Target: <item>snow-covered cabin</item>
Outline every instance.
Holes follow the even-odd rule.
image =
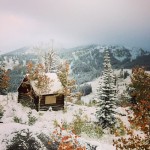
[[[18,89],[18,102],[23,101],[28,101],[33,102],[34,105],[35,103],[35,107],[38,111],[39,99],[39,94],[41,98],[40,105],[40,110],[47,110],[51,107],[54,110],[59,110],[64,108],[64,102],[63,87],[56,73],[47,73],[45,74],[49,79],[50,81],[46,88],[46,90],[42,90],[37,88],[36,83],[38,81],[34,80],[30,80],[29,77],[29,75],[26,75],[22,81]]]

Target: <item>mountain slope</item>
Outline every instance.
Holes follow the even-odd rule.
[[[145,66],[147,70],[150,70],[150,52],[144,51],[143,49],[139,48],[129,48],[122,46],[117,46],[97,45],[87,45],[85,46],[81,46],[69,49],[64,49],[61,51],[57,51],[58,55],[63,59],[65,59],[69,61],[71,65],[70,68],[71,68],[71,72],[72,74],[79,84],[81,84],[85,82],[90,81],[100,75],[103,68],[103,53],[105,49],[109,49],[110,50],[111,62],[113,68],[117,69],[121,68],[125,68],[130,69],[136,66]],[[38,60],[38,51],[34,51],[33,49],[28,47],[24,47],[24,48],[19,49],[6,54],[1,55],[0,60],[1,61],[5,62],[5,64],[10,64],[7,66],[11,66],[10,70],[11,69],[16,65],[21,64],[19,65],[25,66],[28,61],[31,60],[35,62],[39,61]]]
[[[125,68],[130,69],[136,66],[145,66],[149,71],[150,67],[150,52],[144,51],[143,49],[133,48],[127,48],[123,46],[109,46],[93,45],[89,45],[87,46],[77,47],[73,49],[70,50],[67,54],[63,53],[62,52],[61,57],[66,59],[70,61],[71,62],[71,66],[72,72],[74,76],[78,81],[80,84],[85,82],[90,81],[95,78],[99,76],[102,70],[103,66],[103,53],[105,49],[109,49],[111,58],[111,63],[113,67],[113,68],[117,69],[121,68]]]

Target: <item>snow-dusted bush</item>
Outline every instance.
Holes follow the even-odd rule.
[[[87,116],[85,115],[83,115],[83,113],[81,109],[80,108],[79,112],[74,115],[74,117],[73,121],[70,126],[71,126],[74,131],[77,135],[81,135],[83,133],[90,137],[97,138],[98,138],[102,137],[103,133],[103,131],[101,127],[101,126],[90,121],[89,120]]]
[[[14,122],[18,123],[22,123],[22,119],[16,116],[15,115],[13,119],[14,121]]]
[[[61,125],[56,129],[54,130],[51,136],[51,139],[54,139],[51,141],[49,141],[49,145],[59,144],[58,145],[57,150],[86,150],[86,149],[85,145],[84,145],[79,137],[75,134],[74,133],[71,129],[67,128],[69,129],[64,129]]]
[[[82,131],[84,133],[90,137],[95,138],[101,138],[103,134],[103,131],[102,127],[97,124],[95,124],[90,122],[88,123],[87,123],[83,126]]]
[[[45,148],[44,149],[44,144],[40,141],[36,135],[35,135],[30,131],[28,130],[30,129],[23,129],[23,130],[12,133],[13,135],[14,133],[14,137],[9,141],[7,141],[7,139],[2,140],[8,144],[6,146],[7,150],[44,150]]]
[[[28,124],[31,125],[35,124],[35,123],[37,120],[38,119],[34,116],[30,116],[29,119]]]
[[[58,127],[59,125],[58,121],[55,119],[53,122],[54,127]]]
[[[28,117],[29,121],[28,119],[28,125],[32,125],[35,124],[36,120],[37,122],[37,118],[36,117],[32,115],[32,111],[28,113]]]
[[[72,127],[74,131],[77,135],[80,135],[82,132],[82,130],[85,125],[87,120],[88,120],[87,116],[82,116],[82,110],[80,110],[78,114],[77,112],[74,116],[73,122],[72,123]]]
[[[59,145],[60,144],[56,141],[52,141],[52,139],[50,139],[50,137],[42,133],[37,136],[41,141],[44,145],[47,150],[57,150]]]

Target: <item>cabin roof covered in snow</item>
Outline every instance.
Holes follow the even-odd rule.
[[[58,93],[62,93],[63,91],[63,87],[56,73],[47,73],[45,74],[49,79],[49,83],[46,88],[43,89],[37,88],[36,84],[37,82],[37,80],[30,80],[30,83],[35,93],[38,95],[38,94],[43,95],[53,94]]]

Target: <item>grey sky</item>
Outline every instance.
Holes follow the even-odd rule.
[[[94,43],[103,44],[119,44],[132,47],[142,47],[150,51],[150,0],[0,0],[0,51],[8,51],[28,45],[37,43],[42,41],[44,42],[48,42],[52,39],[54,39],[54,44],[59,45],[63,47],[70,47]]]

